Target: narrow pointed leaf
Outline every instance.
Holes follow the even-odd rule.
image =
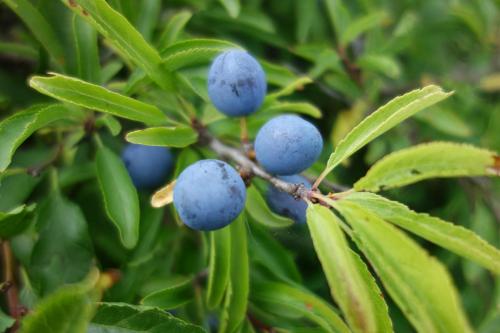
[[[392,332],[392,325],[388,313],[387,307],[373,278],[366,278],[369,273],[349,247],[341,228],[339,218],[328,209],[318,205],[310,205],[307,210],[307,221],[315,249],[321,263],[329,284],[332,296],[339,305],[349,325],[354,332]]]
[[[190,127],[179,126],[181,127],[153,127],[142,130],[139,130],[127,133],[126,138],[127,141],[133,143],[146,145],[157,146],[174,147],[181,148],[186,147],[196,142],[198,138],[198,134]]]
[[[174,85],[173,80],[173,74],[167,71],[161,64],[161,58],[159,54],[144,38],[125,17],[115,10],[104,0],[62,0],[68,7],[85,19],[99,31],[119,52],[122,55],[146,72],[149,77],[161,87],[167,90],[172,90]]]
[[[349,333],[351,332],[347,326],[339,316],[328,303],[307,290],[282,283],[269,282],[256,285],[255,291],[252,294],[252,300],[266,304],[271,309],[279,309],[279,311],[290,308],[292,310],[299,313],[304,317],[308,319],[324,329],[328,332],[343,333]]]
[[[402,232],[361,206],[350,201],[341,200],[335,202],[335,206],[345,217],[353,229],[353,237],[359,247],[366,256],[374,268],[388,292],[418,332],[424,333],[471,332],[467,319],[461,306],[459,296],[445,267]]]
[[[219,1],[225,8],[228,14],[233,18],[239,17],[238,16],[241,8],[240,1],[241,0],[219,0]]]
[[[356,39],[357,37],[365,32],[373,29],[380,25],[387,17],[387,13],[383,11],[375,11],[359,18],[351,22],[342,33],[340,36],[340,43],[342,47],[346,47],[350,43]]]
[[[88,329],[87,333],[154,333],[165,332],[188,333],[207,333],[201,327],[190,324],[158,308],[153,307],[135,306],[123,303],[101,303]]]
[[[264,199],[258,190],[254,186],[250,186],[247,190],[247,195],[246,210],[251,217],[256,221],[271,228],[282,228],[290,226],[294,223],[291,219],[277,215],[271,211]]]
[[[384,189],[398,187],[414,183],[421,180],[437,177],[458,177],[473,176],[500,175],[500,165],[497,165],[500,157],[493,152],[469,145],[444,142],[433,142],[435,143],[422,144],[390,154],[375,164],[364,177],[359,180],[353,187],[357,190],[366,190],[375,192]]]
[[[0,122],[0,173],[8,167],[17,148],[30,136],[39,129],[55,121],[65,119],[71,119],[79,114],[71,112],[61,104],[47,104],[43,105],[37,105],[16,113]]]
[[[220,320],[219,332],[233,333],[238,331],[243,324],[246,314],[248,302],[249,288],[249,265],[247,240],[246,220],[243,213],[235,220],[229,226],[231,238],[230,245],[230,280],[228,288],[226,292],[224,308]]]
[[[34,204],[27,206],[23,204],[7,212],[0,212],[0,238],[7,239],[12,237],[24,231],[29,225],[31,221],[31,216],[36,204]]]
[[[207,306],[212,309],[217,307],[222,301],[229,282],[231,247],[231,234],[229,228],[222,228],[224,229],[217,230],[210,233],[210,249],[209,270],[207,292]]]
[[[310,103],[304,102],[277,102],[263,108],[260,112],[264,114],[277,113],[287,113],[291,112],[303,114],[310,116],[314,118],[322,118],[322,113],[317,107]]]
[[[395,98],[377,110],[366,118],[351,131],[347,135],[338,145],[329,158],[326,169],[322,174],[322,178],[331,171],[339,164],[356,152],[368,143],[419,111],[440,101],[451,95],[453,93],[447,93],[437,86],[431,85],[421,89],[415,90],[404,95]]]
[[[118,229],[122,243],[126,248],[132,248],[136,245],[139,234],[139,220],[140,216],[139,201],[137,192],[127,171],[120,158],[113,152],[105,147],[100,147],[97,153],[96,160],[97,174],[107,214]]]
[[[79,16],[73,13],[72,24],[77,70],[78,76],[84,80],[96,83],[101,82],[101,71],[98,46],[97,32],[91,25]]]
[[[148,124],[165,124],[168,120],[164,114],[157,107],[114,92],[100,86],[71,77],[65,76],[58,73],[48,77],[36,76],[31,78],[29,82],[30,86],[40,92],[56,99],[90,109],[107,113],[120,117],[141,122]]]
[[[57,62],[64,65],[65,59],[64,49],[52,26],[32,3],[27,0],[5,0],[4,3],[12,9],[29,28],[35,37],[40,43],[55,60]]]
[[[344,199],[351,201],[363,206],[363,208],[369,210],[381,218],[455,253],[471,260],[500,275],[500,250],[489,244],[473,232],[467,229],[424,213],[418,213],[411,210],[406,206],[402,204],[371,193],[365,192],[361,193],[355,192]]]
[[[194,282],[192,278],[188,278],[181,282],[164,289],[153,292],[147,295],[142,299],[141,304],[148,306],[153,306],[158,307],[162,309],[174,309],[179,307],[193,300],[195,298],[193,284]]]
[[[170,45],[176,41],[179,35],[182,31],[191,18],[193,14],[189,11],[185,10],[182,10],[170,18],[164,30],[159,39],[158,45],[160,49],[164,49],[166,46]]]
[[[226,41],[213,39],[192,39],[188,40],[182,41],[173,44],[164,49],[161,53],[163,60],[163,65],[171,71],[178,70],[182,68],[197,65],[208,63],[212,61],[214,57],[220,53],[230,49],[241,49],[238,45]]]

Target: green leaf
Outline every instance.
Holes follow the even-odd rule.
[[[338,38],[344,34],[344,32],[349,24],[350,20],[350,16],[349,12],[343,2],[343,0],[326,0],[324,1],[326,8],[327,14],[331,25],[337,37]]]
[[[225,8],[228,14],[233,18],[234,18],[238,17],[241,8],[240,1],[241,0],[219,0],[219,1]]]
[[[310,116],[314,118],[322,118],[322,113],[318,108],[312,104],[305,102],[276,102],[264,108],[259,113],[267,114],[276,113],[276,114],[281,113],[293,112],[303,114]]]
[[[470,124],[465,121],[454,109],[449,109],[447,108],[434,106],[432,108],[416,114],[415,118],[444,133],[458,137],[464,138],[469,137],[473,134],[473,131]]]
[[[182,10],[171,17],[168,22],[165,28],[159,39],[158,45],[160,49],[164,49],[165,47],[170,45],[177,40],[179,35],[191,18],[193,14],[187,10]]]
[[[4,332],[8,332],[8,329],[15,323],[15,319],[7,315],[1,310],[0,311],[0,331]]]
[[[249,241],[249,251],[252,261],[256,262],[267,268],[269,272],[281,280],[290,283],[301,283],[301,275],[295,263],[295,259],[291,252],[279,242],[274,236],[267,231],[265,227],[255,223],[250,223],[250,233],[252,236]]]
[[[165,332],[188,333],[206,333],[206,331],[200,327],[185,322],[158,308],[134,306],[129,304],[121,303],[100,303],[96,314],[92,320],[87,333],[158,333]]]
[[[79,16],[73,13],[72,25],[77,69],[78,76],[84,80],[96,83],[101,82],[101,71],[98,46],[97,33],[95,29]]]
[[[250,186],[247,190],[247,194],[246,209],[247,213],[256,221],[262,224],[272,228],[282,228],[287,227],[294,224],[293,220],[285,217],[280,216],[272,212],[268,206],[264,199],[258,190],[254,186]]]
[[[290,309],[299,313],[304,317],[317,324],[328,332],[349,333],[351,332],[344,322],[328,303],[307,290],[282,283],[269,282],[256,285],[252,294],[252,299],[261,304],[264,303],[269,310],[277,309],[278,313],[284,309]]]
[[[266,74],[266,79],[268,83],[282,87],[285,87],[291,84],[297,80],[297,76],[289,69],[283,66],[277,65],[266,61],[262,59],[259,59],[259,62],[263,68],[263,69]]]
[[[93,312],[94,306],[94,297],[91,292],[97,280],[97,271],[95,271],[84,282],[73,285],[64,286],[48,297],[41,300],[30,314],[22,320],[21,325],[20,333],[38,333],[42,332],[59,333],[83,333],[87,332],[87,327]]]
[[[5,0],[4,3],[12,9],[28,27],[35,37],[47,51],[58,63],[62,64],[66,61],[65,56],[64,49],[61,43],[58,39],[52,27],[53,27],[30,1],[26,0]]]
[[[398,124],[419,111],[444,99],[453,93],[447,93],[437,86],[430,85],[424,88],[416,90],[395,98],[388,103],[378,109],[359,124],[340,142],[329,158],[326,169],[323,172],[319,180],[323,178],[339,164],[356,152],[368,143]]]
[[[361,17],[351,22],[347,25],[345,29],[340,35],[339,43],[341,47],[345,47],[354,40],[360,35],[367,31],[371,30],[382,24],[387,18],[387,13],[383,11],[375,11]]]
[[[70,119],[76,115],[60,104],[47,104],[43,105],[37,105],[16,113],[0,122],[0,173],[8,167],[17,148],[32,134],[39,129],[55,121],[63,119]]]
[[[104,126],[108,129],[110,133],[114,136],[118,135],[121,131],[122,127],[119,121],[115,118],[109,114],[105,114],[97,119],[95,123],[96,127]]]
[[[321,263],[329,284],[332,295],[340,307],[349,325],[354,332],[392,332],[392,324],[388,314],[388,310],[378,287],[368,271],[350,248],[340,227],[341,222],[339,218],[328,209],[318,205],[309,205],[307,211],[307,222],[316,252]]]
[[[96,161],[97,172],[99,183],[104,201],[106,212],[119,231],[121,241],[125,247],[131,249],[136,245],[139,234],[139,227],[140,213],[139,202],[137,192],[127,171],[120,158],[108,148],[101,146],[97,152]]]
[[[165,67],[172,71],[175,71],[185,67],[193,66],[208,63],[212,61],[214,57],[220,53],[230,49],[242,49],[237,45],[226,41],[213,39],[191,39],[172,44],[161,51],[161,55],[163,59],[163,63]]]
[[[230,282],[226,294],[224,308],[220,320],[219,332],[222,333],[224,332],[231,333],[235,332],[243,325],[246,315],[249,291],[249,264],[247,242],[246,220],[243,213],[234,221],[229,225],[231,242],[230,253]]]
[[[27,206],[24,204],[13,209],[8,212],[0,212],[0,238],[7,239],[12,237],[24,231],[29,225],[31,221],[31,214],[36,206],[36,204],[34,204]]]
[[[354,188],[360,190],[376,191],[403,186],[417,182],[421,180],[438,177],[454,177],[475,176],[500,175],[500,167],[496,164],[500,157],[493,152],[469,145],[446,142],[433,142],[435,143],[422,144],[390,154],[379,161],[370,169],[366,175],[355,183]]]
[[[58,74],[54,74],[48,77],[36,76],[32,77],[29,82],[30,86],[40,92],[56,99],[90,109],[107,113],[120,117],[132,120],[143,122],[147,124],[165,124],[168,120],[164,114],[157,107],[114,92],[97,85],[74,78]]]
[[[473,232],[467,229],[424,213],[418,213],[411,210],[406,206],[398,202],[392,201],[372,193],[364,193],[354,192],[344,199],[360,205],[375,214],[384,220],[394,224],[419,236],[425,239],[473,261],[481,265],[495,273],[500,275],[500,251],[485,241]]]
[[[290,95],[292,94],[296,91],[303,90],[305,85],[313,83],[312,79],[306,76],[302,77],[300,77],[295,80],[277,91],[267,95],[265,101],[266,102],[270,101],[275,100],[281,97]]]
[[[230,270],[231,240],[231,234],[229,228],[225,228],[210,232],[210,251],[209,268],[207,290],[207,306],[212,309],[217,307],[221,303],[229,281]]]
[[[141,304],[148,306],[153,306],[158,307],[164,309],[174,309],[179,307],[193,300],[194,299],[193,278],[187,278],[187,279],[169,287],[149,294],[142,299]]]
[[[400,66],[393,57],[383,54],[364,54],[356,60],[356,62],[362,70],[366,70],[371,71],[385,75],[390,78],[395,79],[399,77],[401,73],[401,69]]]
[[[411,239],[402,232],[359,205],[347,200],[334,201],[336,209],[341,212],[353,228],[353,237],[356,243],[366,256],[374,268],[388,292],[418,332],[472,332],[461,307],[459,297],[450,276],[444,267]]]
[[[159,54],[127,20],[126,18],[109,6],[105,0],[62,0],[68,7],[88,21],[92,25],[124,56],[146,72],[149,77],[165,90],[172,90],[173,86],[173,75],[164,68],[161,64],[161,58]]]
[[[190,127],[181,126],[179,127],[153,127],[142,130],[138,130],[127,133],[126,138],[128,142],[139,144],[155,146],[176,147],[181,148],[186,147],[198,141],[198,134]]]
[[[39,232],[38,238],[34,246],[31,257],[29,272],[34,285],[41,295],[46,295],[62,285],[68,283],[76,283],[85,277],[89,271],[93,258],[93,250],[85,219],[79,207],[73,203],[62,197],[60,193],[54,192],[42,203],[37,207],[37,228]]]
[[[138,3],[138,13],[136,21],[135,19],[135,24],[138,30],[147,41],[150,41],[154,32],[155,28],[157,27],[161,12],[162,0],[150,0],[148,1],[142,1]]]

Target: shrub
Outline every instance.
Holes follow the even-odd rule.
[[[498,275],[500,271],[498,208],[500,163],[498,58],[498,1],[462,1],[245,1],[5,0],[0,3],[0,113],[0,234],[3,277],[0,328],[14,332],[340,332],[496,332],[498,328]]]

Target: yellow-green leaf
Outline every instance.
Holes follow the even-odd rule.
[[[129,142],[139,144],[155,146],[175,147],[182,148],[188,146],[196,142],[198,138],[198,134],[190,127],[152,127],[147,129],[130,132],[126,135],[126,140]]]
[[[461,306],[459,296],[445,267],[401,231],[364,208],[363,206],[347,200],[337,200],[334,207],[342,213],[353,229],[353,237],[358,246],[368,259],[380,278],[386,289],[418,332],[427,333],[472,332]]]
[[[325,207],[318,205],[309,205],[307,212],[307,222],[316,252],[322,265],[325,274],[333,297],[339,305],[351,329],[355,332],[392,332],[392,324],[388,315],[388,309],[374,280],[364,265],[349,247],[346,239],[340,227],[341,222],[337,216]]]
[[[247,196],[246,209],[248,213],[253,219],[262,224],[272,228],[281,228],[290,226],[294,223],[291,219],[277,215],[271,211],[264,199],[260,193],[255,187],[256,186],[252,186],[247,189]]]
[[[378,109],[355,127],[338,145],[328,160],[327,166],[318,180],[320,181],[339,164],[371,141],[419,111],[444,99],[453,93],[446,93],[439,86],[430,85],[395,98],[388,103]]]
[[[366,190],[375,192],[380,190],[408,185],[425,179],[437,177],[454,177],[500,175],[500,167],[495,164],[500,157],[493,152],[465,144],[460,144],[448,142],[433,142],[435,143],[422,144],[393,153],[383,158],[374,165],[365,176],[353,185],[356,190]]]
[[[386,221],[390,222],[423,238],[455,253],[471,260],[500,275],[500,250],[491,245],[470,230],[424,213],[418,213],[409,209],[407,206],[372,193],[364,192],[355,192],[346,197],[345,200],[352,201],[362,206]]]

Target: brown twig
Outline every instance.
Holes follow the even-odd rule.
[[[350,60],[344,47],[339,47],[337,51],[340,57],[345,68],[352,80],[354,80],[360,87],[363,85],[360,68],[354,63]]]
[[[20,305],[19,299],[18,288],[16,283],[15,274],[15,263],[10,246],[10,243],[7,241],[2,241],[2,262],[3,266],[2,268],[4,273],[3,278],[4,284],[6,285],[5,289],[6,299],[9,315],[15,319],[16,321],[10,329],[10,333],[18,331],[19,326],[19,320],[25,312],[25,308]]]

